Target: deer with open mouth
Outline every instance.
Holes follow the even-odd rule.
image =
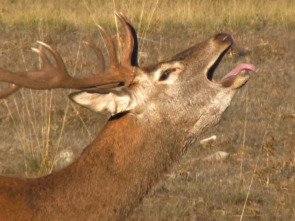
[[[97,112],[110,113],[111,117],[97,137],[87,146],[79,158],[68,167],[43,177],[37,178],[19,178],[0,176],[0,220],[124,220],[140,202],[149,190],[195,141],[202,132],[219,121],[222,114],[230,104],[237,90],[243,86],[248,80],[251,72],[255,72],[255,66],[251,64],[240,64],[226,75],[218,82],[213,79],[214,72],[222,58],[233,44],[233,38],[228,34],[224,33],[218,34],[188,49],[154,65],[144,67],[140,67],[137,60],[138,49],[136,32],[126,16],[121,13],[116,14],[126,32],[125,42],[121,59],[117,58],[116,49],[108,32],[100,26],[108,47],[110,66],[105,71],[105,61],[100,49],[90,42],[84,42],[94,50],[97,60],[97,67],[93,75],[83,78],[75,78],[69,74],[59,53],[52,46],[39,41],[40,49],[32,49],[40,55],[43,64],[41,70],[25,72],[16,72],[0,69],[0,81],[11,83],[12,87],[1,92],[0,97],[6,97],[15,92],[21,87],[36,89],[71,88],[80,90],[69,95],[70,99],[76,103]],[[48,57],[47,52],[53,56],[55,65]]]

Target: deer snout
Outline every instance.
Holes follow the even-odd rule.
[[[230,34],[224,33],[220,33],[216,35],[215,35],[214,39],[219,41],[228,43],[232,44],[233,43],[233,39]]]

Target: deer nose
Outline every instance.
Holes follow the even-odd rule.
[[[223,41],[223,42],[228,41],[232,43],[233,41],[233,40],[230,34],[224,33],[219,33],[221,34],[217,34],[215,37],[216,40]]]

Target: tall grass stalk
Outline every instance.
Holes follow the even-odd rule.
[[[268,129],[272,120],[272,116],[270,116],[266,127],[264,131],[265,131],[262,139],[258,154],[256,160],[255,164],[251,178],[249,186],[247,192],[240,217],[240,221],[244,220],[243,219],[247,204],[249,197],[253,184],[255,175],[258,168],[258,164],[260,160],[261,153],[263,149],[263,145],[268,132]]]
[[[246,104],[245,112],[245,116],[243,130],[243,138],[241,152],[241,157],[240,172],[239,183],[241,187],[242,182],[243,172],[243,167],[245,151],[245,146],[247,130],[248,114],[248,83],[246,86],[246,94],[245,101],[246,99],[245,106]]]

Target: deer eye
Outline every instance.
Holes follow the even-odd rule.
[[[163,71],[159,79],[159,81],[163,81],[168,79],[169,75],[173,72],[177,70],[176,68],[168,68],[170,69],[165,69],[167,70]]]

